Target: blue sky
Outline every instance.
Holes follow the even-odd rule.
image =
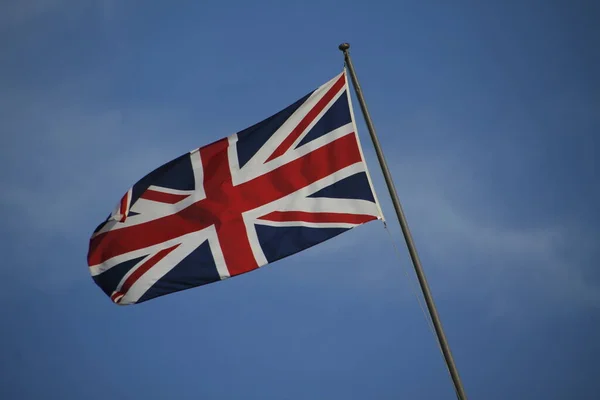
[[[1,365],[0,398],[101,399],[119,397],[150,399],[452,399],[453,389],[438,348],[415,297],[416,281],[356,99],[354,105],[364,150],[399,256],[380,222],[369,223],[307,251],[245,276],[128,307],[115,307],[94,284],[86,267],[88,236],[132,183],[159,165],[187,151],[247,127],[285,107],[340,72],[344,62],[337,44],[347,41],[439,309],[466,391],[472,399],[593,399],[600,388],[600,309],[598,148],[600,127],[600,31],[597,27],[600,7],[590,1],[426,2],[266,2],[190,2],[52,0],[23,0],[0,3],[0,205],[3,262],[0,266]]]

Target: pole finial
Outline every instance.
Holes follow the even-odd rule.
[[[347,52],[350,47],[350,44],[348,43],[341,43],[338,48],[343,52]]]

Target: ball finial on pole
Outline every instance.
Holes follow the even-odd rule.
[[[350,47],[350,44],[348,43],[341,43],[338,48],[343,52],[347,52]]]

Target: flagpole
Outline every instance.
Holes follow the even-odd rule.
[[[357,97],[381,167],[409,252],[413,265],[431,317],[439,343],[441,348],[455,388],[457,396],[460,400],[466,400],[467,398],[457,368],[455,364],[433,299],[419,257],[394,185],[378,139],[359,84],[354,69],[349,52],[350,45],[347,43],[341,43],[338,48],[344,53],[346,65],[350,74]]]

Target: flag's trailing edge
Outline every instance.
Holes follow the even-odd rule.
[[[345,68],[342,73],[281,111],[244,130],[178,157],[145,176],[130,188],[106,220],[96,228],[90,240],[88,263],[94,281],[114,303],[121,305],[140,303],[160,296],[211,283],[248,272],[332,238],[354,227],[383,217],[368,171],[357,134]]]

